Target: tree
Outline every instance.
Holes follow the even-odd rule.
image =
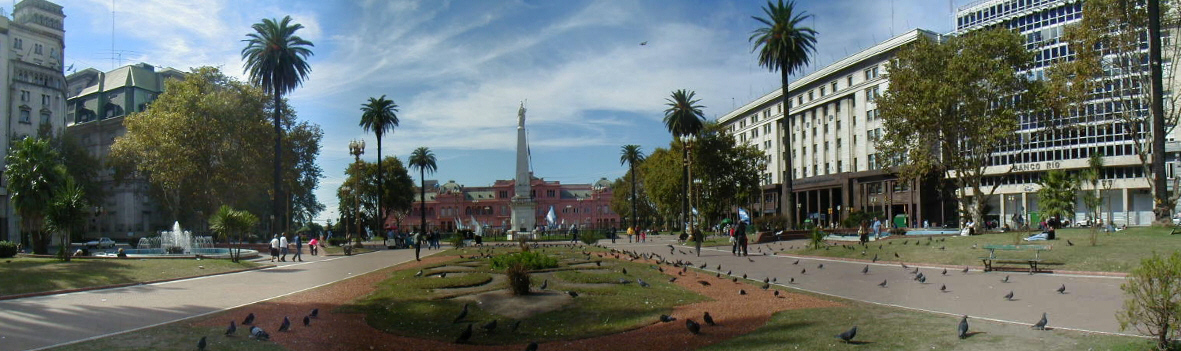
[[[80,230],[85,221],[88,204],[84,191],[81,186],[66,174],[65,165],[57,167],[57,171],[63,175],[64,181],[54,193],[45,213],[45,223],[49,232],[58,232],[60,241],[58,253],[60,260],[69,261],[71,253],[67,251],[70,242],[71,232]]]
[[[1037,192],[1039,200],[1039,206],[1044,217],[1047,218],[1053,217],[1066,218],[1073,217],[1074,211],[1075,197],[1079,187],[1078,182],[1073,176],[1062,170],[1053,170],[1045,173],[1038,183],[1041,187]]]
[[[682,143],[675,139],[669,148],[656,148],[639,167],[642,188],[658,214],[666,223],[676,221],[680,214],[682,196],[685,173],[678,169],[683,166]]]
[[[1033,55],[1026,50],[1023,37],[1007,29],[999,28],[953,37],[943,44],[924,37],[902,49],[887,65],[891,88],[877,102],[885,132],[877,146],[885,163],[890,164],[906,179],[917,179],[934,172],[949,172],[959,189],[971,189],[971,196],[958,196],[961,208],[978,223],[983,223],[983,210],[996,189],[995,185],[985,193],[981,185],[993,154],[1000,146],[1010,143],[1017,126],[1017,113],[1037,99],[1029,93],[1029,80],[1016,72],[1029,64]]]
[[[658,216],[654,203],[649,198],[645,185],[641,180],[639,183],[633,183],[628,179],[635,178],[630,170],[626,175],[615,180],[612,185],[611,189],[631,189],[634,185],[636,194],[633,198],[628,191],[613,191],[610,205],[611,211],[622,216],[628,216],[634,218],[634,225],[638,228],[640,222],[644,222],[646,226],[652,224],[651,220]],[[635,206],[633,210],[633,199],[635,199]],[[638,167],[635,172],[640,172]],[[636,167],[642,166],[642,162],[641,164]]]
[[[689,149],[692,145],[690,140],[698,134],[703,127],[704,116],[701,110],[703,106],[697,104],[701,101],[695,98],[695,92],[682,89],[673,92],[670,98],[666,98],[666,107],[664,121],[665,126],[674,138],[688,144],[686,148],[682,148],[683,158],[682,166],[685,174],[682,187],[682,211],[679,225],[685,225],[689,222],[687,217],[689,196],[688,191],[688,185],[691,180],[689,172]],[[688,231],[689,227],[685,227],[681,230]]]
[[[1165,184],[1163,152],[1153,152],[1164,147],[1164,138],[1177,124],[1181,115],[1181,97],[1177,94],[1161,95],[1161,88],[1177,85],[1178,73],[1175,69],[1168,75],[1154,81],[1154,71],[1160,69],[1160,52],[1154,57],[1148,49],[1160,46],[1159,33],[1150,36],[1149,25],[1153,18],[1159,18],[1164,32],[1178,33],[1181,29],[1177,11],[1162,11],[1166,16],[1150,16],[1149,9],[1159,2],[1130,0],[1090,0],[1083,3],[1083,20],[1066,27],[1063,39],[1071,49],[1073,60],[1059,59],[1048,72],[1050,82],[1048,92],[1056,116],[1110,115],[1110,118],[1096,119],[1103,123],[1089,126],[1131,141],[1154,198],[1154,212],[1158,223],[1168,223],[1174,206],[1181,193],[1168,196]],[[1173,40],[1163,49],[1165,57],[1181,57],[1181,42]],[[1152,93],[1144,92],[1147,86]]]
[[[1093,153],[1089,158],[1088,163],[1088,167],[1079,173],[1079,177],[1080,181],[1090,185],[1090,190],[1082,192],[1082,198],[1083,204],[1087,207],[1090,219],[1089,223],[1091,228],[1090,239],[1090,245],[1097,246],[1098,228],[1096,224],[1099,219],[1101,214],[1102,198],[1100,185],[1099,183],[1103,173],[1104,162],[1100,153]]]
[[[1172,339],[1178,336],[1178,327],[1181,323],[1181,252],[1174,252],[1165,258],[1154,253],[1151,257],[1143,259],[1139,267],[1133,270],[1128,280],[1120,286],[1127,298],[1124,302],[1124,309],[1118,312],[1116,316],[1120,324],[1121,331],[1130,328],[1134,328],[1143,333],[1157,338],[1157,349],[1168,350]]]
[[[631,211],[628,211],[631,215],[633,229],[638,226],[636,214],[637,213],[636,184],[635,178],[636,164],[644,161],[645,156],[640,146],[633,144],[621,146],[620,165],[627,164],[629,168],[631,197]]]
[[[427,228],[426,222],[425,191],[425,172],[429,172],[434,173],[437,169],[436,157],[430,149],[426,147],[419,147],[412,152],[409,161],[411,167],[419,170],[420,174],[420,209],[421,223],[420,232],[426,233]]]
[[[780,73],[781,89],[781,108],[785,115],[790,106],[788,92],[788,77],[809,64],[811,54],[815,54],[816,30],[803,26],[803,22],[813,16],[802,11],[798,13],[794,12],[795,1],[784,2],[779,0],[777,5],[768,1],[767,6],[763,8],[766,18],[751,17],[765,26],[755,30],[749,40],[754,45],[752,51],[759,50],[758,60],[761,67],[765,67],[771,71]],[[788,171],[784,180],[785,209],[788,225],[794,227],[796,223],[793,212],[795,197],[793,186],[794,168],[792,152],[786,152],[785,163]],[[785,145],[793,145],[790,139],[792,134],[791,123],[784,123],[785,131]]]
[[[20,217],[21,232],[31,234],[34,254],[47,254],[49,242],[51,241],[50,233],[45,230],[45,214],[54,198],[57,189],[66,179],[65,169],[58,163],[60,158],[45,139],[25,138],[13,143],[5,160],[4,176],[7,181],[6,187],[13,208]]]
[[[315,191],[319,185],[319,180],[324,178],[323,170],[317,162],[324,133],[320,126],[303,121],[296,123],[293,110],[284,113],[284,157],[284,179],[290,203],[288,207],[293,222],[302,225],[311,224],[318,213],[324,210],[326,206],[318,201]]]
[[[382,137],[387,131],[392,132],[394,128],[398,126],[399,120],[396,114],[398,105],[393,101],[385,98],[385,94],[378,98],[369,98],[369,102],[362,105],[361,109],[363,112],[360,123],[364,130],[368,131],[372,130],[375,134],[377,140],[378,162],[377,173],[378,197],[378,203],[383,205],[381,186],[383,182],[382,179],[381,155],[382,151]],[[383,206],[379,211],[379,220],[383,225],[386,214]]]
[[[411,207],[414,195],[413,182],[402,162],[396,156],[389,156],[380,167],[385,168],[382,172],[389,175],[382,181],[386,184],[378,184],[377,179],[378,167],[376,163],[362,162],[350,165],[346,170],[347,177],[338,191],[338,197],[341,213],[341,221],[345,223],[355,223],[359,214],[362,223],[368,223],[369,229],[378,233],[382,232],[384,222],[379,222],[385,217],[381,211],[405,211]],[[379,206],[379,201],[385,201],[384,205]],[[359,203],[360,209],[359,213],[356,207]],[[379,194],[379,188],[385,193]]]
[[[272,217],[277,218],[283,217],[281,169],[282,152],[281,147],[283,133],[280,118],[282,102],[282,96],[300,86],[311,70],[306,58],[314,53],[309,49],[314,44],[294,34],[304,26],[291,23],[291,16],[285,16],[280,22],[273,19],[264,19],[259,23],[252,25],[254,33],[247,33],[247,39],[242,40],[248,44],[240,53],[244,61],[244,72],[249,74],[251,82],[273,96],[274,106],[273,115],[274,143],[272,206]],[[283,219],[284,228],[279,228],[284,231],[287,220]]]
[[[231,261],[237,263],[241,257],[241,244],[243,240],[243,235],[257,224],[258,218],[250,212],[234,209],[227,205],[222,205],[218,209],[209,219],[210,229],[218,233],[220,237],[224,240],[230,241],[236,234],[238,242],[234,244],[234,250],[231,250]]]

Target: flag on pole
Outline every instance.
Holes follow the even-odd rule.
[[[551,205],[548,212],[546,216],[547,223],[551,226],[557,224],[557,220],[555,212],[553,206]]]
[[[462,221],[457,217],[453,219],[456,225],[456,229],[459,230],[465,229],[464,228]]]
[[[745,209],[739,207],[738,212],[739,220],[743,222],[750,223],[750,219],[749,215]]]
[[[694,207],[692,207],[691,210],[692,215],[696,216],[699,215],[699,214],[698,210]]]

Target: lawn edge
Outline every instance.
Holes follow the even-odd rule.
[[[154,284],[181,280],[244,272],[272,268],[277,267],[277,265],[261,264],[257,267],[191,276],[162,279],[149,281],[87,287],[70,289],[53,290],[20,294],[8,295],[0,295],[0,301],[20,299],[24,298],[55,295],[79,292],[99,290],[120,288],[132,286]]]

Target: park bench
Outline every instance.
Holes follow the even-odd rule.
[[[1024,263],[1029,264],[1031,273],[1038,271],[1038,265],[1043,261],[1040,257],[1040,252],[1050,250],[1052,246],[1044,245],[985,245],[983,248],[989,251],[989,256],[985,257],[980,257],[984,265],[984,271],[992,271],[994,263]],[[1027,258],[997,257],[997,251],[1026,252],[1033,251],[1033,258]]]

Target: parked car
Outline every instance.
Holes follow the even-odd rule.
[[[91,248],[114,248],[116,244],[113,240],[107,237],[103,237],[96,240],[86,242],[86,247]]]

